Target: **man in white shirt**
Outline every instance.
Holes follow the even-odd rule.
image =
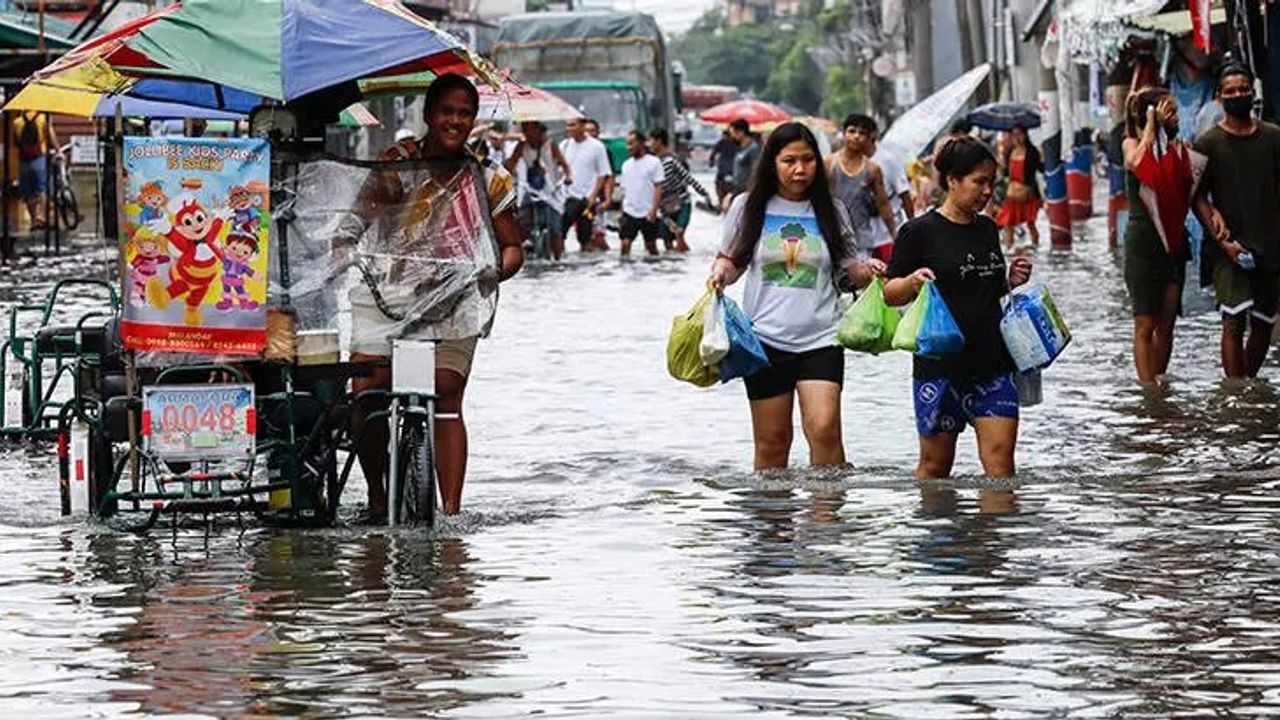
[[[619,183],[624,194],[622,202],[622,217],[619,230],[622,257],[629,257],[632,243],[638,234],[643,235],[647,254],[651,256],[658,255],[657,241],[659,232],[658,217],[665,175],[661,160],[647,152],[646,139],[640,131],[632,131],[627,138],[627,147],[630,158],[623,163]]]
[[[567,123],[569,137],[561,143],[560,150],[570,169],[572,183],[568,186],[564,208],[562,233],[567,239],[570,228],[574,229],[581,251],[589,252],[596,248],[592,240],[593,219],[595,214],[600,211],[603,199],[609,197],[612,191],[613,175],[606,148],[601,141],[588,135],[585,121],[575,118]]]
[[[888,195],[896,226],[900,228],[908,220],[914,217],[914,206],[911,196],[911,186],[901,160],[892,148],[876,146],[871,160],[881,167],[886,194]],[[875,253],[877,258],[891,257],[893,239],[882,218],[875,216],[871,223],[873,248],[885,248]]]

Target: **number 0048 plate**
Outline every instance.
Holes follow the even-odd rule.
[[[170,460],[227,460],[248,458],[255,453],[256,422],[253,385],[233,384],[158,386],[143,389],[143,404],[142,431],[148,451]]]

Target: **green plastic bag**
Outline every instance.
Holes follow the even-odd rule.
[[[667,364],[669,374],[675,379],[691,383],[699,387],[708,387],[717,383],[719,374],[718,366],[708,366],[703,364],[700,353],[700,347],[703,331],[703,320],[707,307],[714,299],[715,293],[709,289],[686,313],[676,316],[673,320],[667,348]]]
[[[914,301],[902,316],[893,337],[892,344],[893,349],[915,352],[917,348],[917,338],[927,311],[928,301],[931,294],[927,291],[932,281],[927,281],[921,288]]]
[[[882,329],[879,343],[876,352],[885,352],[893,349],[893,340],[895,336],[896,330],[901,320],[902,314],[898,309],[882,301],[883,311]]]
[[[877,276],[845,313],[838,325],[836,339],[837,344],[849,350],[877,354],[883,349],[886,314],[886,305],[883,298],[883,282]]]

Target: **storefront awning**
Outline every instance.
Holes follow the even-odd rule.
[[[1134,19],[1131,23],[1136,27],[1177,37],[1188,34],[1192,32],[1192,21],[1190,11],[1182,9]],[[1226,22],[1226,11],[1224,7],[1218,6],[1211,9],[1210,14],[1210,20],[1212,25],[1222,24]]]

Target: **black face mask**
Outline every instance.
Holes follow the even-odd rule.
[[[1222,99],[1221,103],[1226,114],[1236,120],[1246,120],[1251,117],[1254,97],[1252,93],[1247,95]]]

